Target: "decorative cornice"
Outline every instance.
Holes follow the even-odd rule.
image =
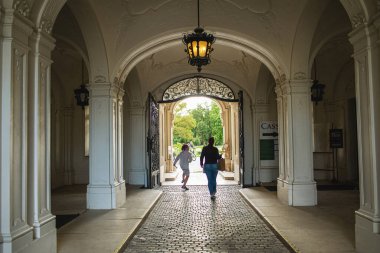
[[[16,13],[18,13],[23,16],[27,18],[29,17],[30,13],[30,8],[28,2],[25,0],[19,0],[14,3],[13,7]]]

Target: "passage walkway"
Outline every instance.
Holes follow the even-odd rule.
[[[291,252],[277,237],[240,195],[238,186],[218,186],[217,200],[211,200],[206,186],[191,186],[189,191],[184,192],[177,186],[162,186],[163,194],[147,219],[130,242],[125,251],[133,253],[141,252],[237,252]]]

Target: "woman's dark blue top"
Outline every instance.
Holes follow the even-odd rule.
[[[220,159],[221,159],[221,155],[220,155],[218,150],[216,147],[208,145],[208,146],[203,147],[201,154],[200,161],[201,167],[204,164],[217,164],[217,160]],[[203,159],[205,158],[205,162],[203,163]]]

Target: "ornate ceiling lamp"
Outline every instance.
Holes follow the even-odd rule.
[[[215,41],[215,37],[211,34],[207,34],[204,29],[200,27],[199,8],[199,0],[197,1],[198,11],[198,26],[194,29],[194,33],[184,35],[183,42],[186,46],[185,52],[187,52],[189,58],[188,63],[193,66],[197,66],[198,73],[202,70],[202,65],[206,65],[211,62],[210,58],[210,54],[213,50],[212,45]]]

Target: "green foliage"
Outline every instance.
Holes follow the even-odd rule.
[[[189,142],[193,140],[193,134],[192,130],[196,125],[196,123],[192,115],[176,115],[175,119],[174,120],[173,139],[174,143],[185,143]]]
[[[223,129],[222,125],[220,108],[218,106],[213,100],[211,105],[205,104],[200,104],[194,109],[186,111],[186,103],[181,103],[176,107],[175,112],[175,116],[173,134],[173,142],[181,145],[188,142],[192,141],[194,145],[199,146],[207,145],[208,138],[212,136],[215,138],[215,145],[223,145]]]
[[[215,139],[215,144],[218,145],[222,144],[223,140],[223,129],[221,120],[220,116],[220,110],[217,104],[213,100],[210,107],[205,104],[201,105],[203,104],[198,105],[195,109],[188,111],[192,115],[196,122],[196,126],[193,130],[194,136],[194,145],[206,145],[209,137],[213,136]]]

